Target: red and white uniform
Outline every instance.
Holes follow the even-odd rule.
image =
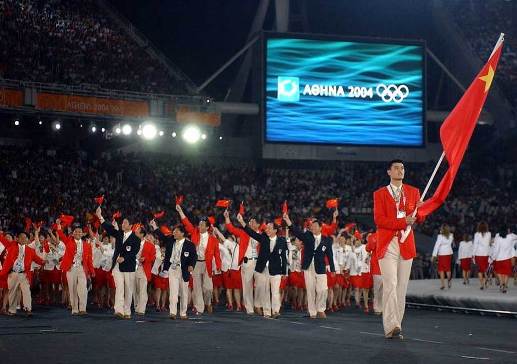
[[[64,255],[65,251],[65,245],[61,240],[56,247],[52,246],[47,240],[43,244],[43,248],[46,255],[46,261],[41,272],[40,277],[43,283],[50,284],[61,284],[61,272],[59,263]]]
[[[438,272],[451,272],[451,265],[453,252],[452,247],[453,239],[453,235],[450,233],[448,237],[442,234],[439,234],[436,241],[433,251],[432,256],[434,257],[438,257]]]
[[[461,241],[459,245],[457,263],[461,264],[461,269],[464,271],[470,271],[471,269],[472,260],[473,254],[473,242],[471,241]]]
[[[487,272],[488,266],[488,258],[490,253],[490,249],[491,233],[487,232],[483,234],[477,231],[474,236],[473,245],[473,250],[474,262],[478,267],[478,272],[483,273]]]
[[[226,273],[225,288],[230,289],[242,289],[242,281],[239,262],[239,244],[233,240],[227,239],[223,242],[223,245],[227,250],[230,256],[230,263],[228,271]]]
[[[65,251],[60,265],[61,269],[66,275],[69,291],[72,310],[72,315],[81,312],[86,312],[87,296],[87,279],[94,275],[92,245],[88,242],[80,239],[76,240],[71,236],[66,236],[59,228],[57,231],[59,237],[63,242],[65,246]]]
[[[133,292],[133,296],[136,313],[141,315],[145,314],[148,299],[147,290],[147,286],[151,279],[151,272],[156,256],[156,249],[154,244],[149,241],[142,240],[140,243],[140,248],[136,258],[136,263],[135,286]],[[139,262],[141,258],[143,258],[143,262]]]
[[[218,247],[219,243],[217,238],[209,232],[201,233],[199,228],[193,226],[186,217],[181,220],[187,232],[191,236],[191,240],[196,247],[197,255],[197,263],[194,268],[193,277],[193,287],[192,296],[195,309],[199,313],[203,313],[206,305],[211,305],[213,288],[212,277],[212,266],[213,258],[215,258],[217,268],[220,268],[221,260]]]
[[[498,234],[494,237],[493,251],[491,256],[495,263],[495,273],[502,275],[512,275],[512,260],[516,253],[515,250],[515,245],[517,241],[517,236],[514,234],[508,234],[504,239]]]
[[[288,252],[289,276],[288,281],[289,285],[294,287],[299,288],[305,289],[305,284],[304,277],[302,269],[302,250],[299,250],[295,245],[288,241]]]

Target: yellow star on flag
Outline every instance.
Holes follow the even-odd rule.
[[[485,82],[485,87],[484,92],[486,93],[489,89],[493,80],[495,74],[493,69],[490,65],[489,68],[488,72],[485,76],[479,77],[479,79]]]

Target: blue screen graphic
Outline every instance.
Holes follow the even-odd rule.
[[[266,38],[265,97],[265,142],[297,143],[419,147],[424,145],[424,89],[423,71],[424,65],[423,44],[403,44],[287,38]]]

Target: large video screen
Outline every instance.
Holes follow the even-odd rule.
[[[300,38],[296,36],[281,37],[277,34],[267,34],[265,38],[264,97],[264,142],[269,143],[288,143],[420,147],[425,145],[424,130],[424,64],[424,44],[419,42],[394,42],[387,40],[364,40],[354,41],[318,38]]]

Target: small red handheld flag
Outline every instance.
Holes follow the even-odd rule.
[[[172,234],[172,230],[171,232],[170,228],[165,225],[163,225],[160,227],[160,231],[166,236],[171,236]]]
[[[276,218],[274,220],[275,225],[282,226],[282,218],[280,217]]]
[[[154,218],[157,219],[163,218],[165,215],[165,211],[161,210],[163,211],[161,211],[154,213],[153,214]]]
[[[284,214],[288,213],[288,206],[287,201],[286,199],[282,205],[282,213]]]
[[[33,225],[35,229],[41,228],[41,227],[43,223],[43,221],[37,221],[39,222],[34,222]]]
[[[222,199],[224,200],[218,200],[216,204],[216,207],[228,208],[230,204],[230,200],[226,200]]]
[[[184,195],[179,195],[177,196],[176,197],[176,205],[181,205],[183,203],[184,199]]]
[[[95,199],[94,199],[97,205],[100,205],[98,206],[102,205],[102,204],[104,200],[104,195],[100,195],[102,196],[95,197]]]
[[[118,210],[113,214],[112,219],[115,220],[120,219],[122,215],[120,211]]]
[[[327,200],[326,205],[327,209],[336,208],[338,207],[338,200],[336,197],[335,199],[331,199]]]
[[[358,230],[357,229],[354,233],[354,237],[357,239],[362,239],[362,235],[360,231]]]
[[[210,224],[210,225],[214,225],[216,221],[214,216],[210,216],[209,215],[208,220]]]
[[[355,223],[349,223],[345,225],[344,230],[346,232],[350,232],[356,225]]]
[[[241,216],[244,215],[245,211],[244,203],[242,202],[241,201],[239,208],[239,213]]]
[[[61,214],[59,218],[61,220],[61,224],[63,228],[69,226],[73,223],[74,219],[74,217],[70,215],[67,215]]]
[[[132,226],[131,230],[133,231],[131,232],[137,232],[138,230],[139,229],[144,226],[140,223],[134,223]]]

